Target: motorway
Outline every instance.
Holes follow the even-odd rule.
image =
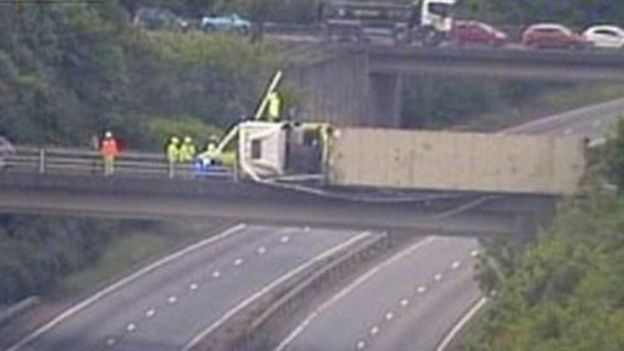
[[[478,242],[473,239],[426,237],[365,274],[331,298],[305,319],[274,351],[303,351],[326,350],[340,351],[355,350],[391,350],[396,351],[433,350],[453,323],[460,318],[466,307],[475,303],[481,296],[473,278],[473,259],[478,253]]]
[[[322,258],[346,248],[374,234],[366,232],[343,231],[288,227],[249,226],[241,224],[216,236],[194,245],[146,268],[100,292],[65,312],[9,350],[14,351],[68,351],[75,350],[148,351],[181,350],[192,345],[194,337],[221,325],[234,312],[254,299],[261,297],[263,291],[279,282]]]

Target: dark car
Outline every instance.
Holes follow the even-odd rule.
[[[535,48],[566,48],[583,49],[590,46],[589,42],[582,36],[576,33],[563,25],[551,23],[542,23],[533,25],[532,25],[525,30],[522,36],[522,42],[525,46]]]
[[[485,23],[471,20],[457,20],[453,22],[452,37],[455,42],[460,45],[467,44],[480,44],[494,46],[498,47],[504,45],[507,41],[508,37],[507,34]]]

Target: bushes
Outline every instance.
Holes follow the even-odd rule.
[[[0,133],[19,143],[70,145],[87,145],[91,134],[109,128],[125,138],[132,149],[159,149],[160,145],[151,144],[155,138],[146,127],[152,118],[172,118],[183,115],[222,128],[252,110],[270,72],[270,55],[260,46],[253,46],[234,36],[209,36],[196,33],[148,33],[129,25],[127,14],[113,1],[95,4],[23,4],[18,11],[10,4],[0,4],[0,121]]]
[[[32,294],[39,294],[55,285],[60,278],[80,269],[86,264],[96,260],[107,246],[108,242],[114,238],[122,225],[120,222],[73,218],[63,218],[43,216],[15,216],[1,215],[0,220],[0,304],[10,303]]]

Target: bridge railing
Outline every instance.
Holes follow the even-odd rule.
[[[24,146],[19,146],[12,153],[4,156],[4,161],[0,163],[0,171],[11,172],[49,174],[67,174],[82,175],[91,174],[95,175],[104,173],[104,168],[102,156],[98,152],[85,149],[53,148],[44,148]],[[133,152],[123,152],[115,159],[113,177],[177,178],[185,178],[189,179],[203,177],[231,178],[235,175],[230,167],[214,166],[207,171],[200,171],[191,163],[182,163],[170,164],[163,154]]]

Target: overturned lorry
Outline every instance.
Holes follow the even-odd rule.
[[[242,175],[255,180],[277,182],[296,179],[307,180],[316,179],[320,187],[394,189],[399,190],[424,190],[512,194],[567,195],[575,192],[586,169],[585,142],[581,137],[565,136],[512,135],[359,128],[347,128],[333,129],[324,124],[304,124],[285,122],[274,123],[270,122],[251,121],[240,124],[238,163]]]

